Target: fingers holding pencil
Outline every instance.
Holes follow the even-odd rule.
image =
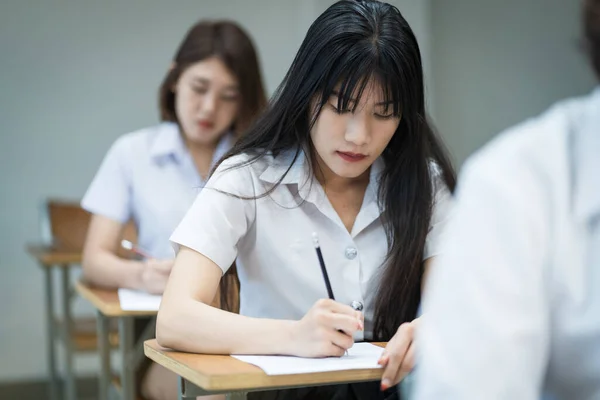
[[[136,254],[144,258],[148,259],[152,258],[150,254],[145,250],[139,247],[130,241],[128,240],[123,239],[121,242],[121,247],[124,249],[131,251]]]
[[[128,250],[143,258],[143,267],[141,271],[141,289],[153,294],[163,294],[167,281],[174,263],[174,259],[162,260],[156,259],[151,256],[149,252],[128,240],[122,240],[121,245],[124,249]]]

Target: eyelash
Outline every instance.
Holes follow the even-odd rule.
[[[345,114],[350,112],[352,111],[348,109],[342,110],[337,108],[337,107],[330,103],[328,103],[328,104],[335,113],[340,115]]]
[[[330,103],[328,103],[328,104],[336,114],[340,115],[345,114],[351,112],[351,110],[349,109],[341,110],[337,108],[337,107]],[[374,114],[374,115],[377,119],[384,120],[389,120],[394,118],[398,118],[398,115],[393,114],[385,115],[378,114]]]
[[[199,87],[193,87],[192,90],[196,93],[202,95],[206,94],[208,90],[207,88]],[[237,100],[237,95],[225,95],[221,96],[221,99],[225,101],[230,101],[232,102]]]
[[[376,114],[373,115],[377,118],[383,120],[388,120],[396,118],[399,118],[399,116],[395,114],[391,113],[393,114],[386,115]]]

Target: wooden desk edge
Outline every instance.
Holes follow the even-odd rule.
[[[106,317],[132,317],[155,316],[158,311],[128,311],[122,310],[118,301],[114,303],[108,303],[104,301],[95,294],[93,288],[78,280],[75,284],[75,289],[78,294],[89,302]]]
[[[82,257],[82,253],[75,250],[63,250],[50,247],[40,244],[31,243],[26,245],[25,248],[28,254],[35,258],[40,264],[46,267],[50,267],[58,265],[64,265],[77,264],[81,263]]]
[[[202,375],[196,373],[190,368],[166,356],[159,351],[151,347],[148,343],[150,341],[145,341],[144,344],[144,353],[148,358],[175,373],[179,376],[195,384],[200,387],[205,389],[211,386],[209,380]],[[151,341],[155,341],[155,339]]]
[[[144,354],[150,359],[175,373],[186,380],[208,392],[221,393],[237,391],[256,391],[277,389],[286,387],[290,388],[299,387],[374,381],[381,379],[383,369],[379,368],[336,371],[290,375],[268,375],[256,366],[249,365],[256,369],[252,373],[240,374],[232,376],[209,377],[196,371],[188,366],[154,348],[159,346],[155,339],[144,342]],[[248,379],[255,380],[253,384],[245,384]],[[385,343],[372,343],[382,347]],[[292,378],[296,382],[289,382]],[[241,363],[242,361],[234,360]]]

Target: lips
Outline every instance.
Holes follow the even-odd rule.
[[[338,151],[337,154],[344,160],[348,162],[358,162],[364,160],[367,156],[363,154],[348,152],[342,152]]]
[[[210,121],[206,120],[202,120],[198,121],[198,126],[205,129],[209,129],[213,127],[214,125],[214,123]]]

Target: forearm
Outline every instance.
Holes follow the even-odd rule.
[[[142,275],[143,263],[139,261],[123,259],[108,251],[97,251],[92,254],[85,254],[83,262],[83,272],[85,280],[94,285],[109,288],[117,288],[121,287],[125,288],[138,289],[142,287],[141,277]]]
[[[291,344],[292,340],[291,336],[294,321],[250,318],[218,309],[192,299],[181,302],[179,299],[176,306],[164,302],[158,315],[157,328],[157,340],[162,346],[188,352],[211,354],[292,354]]]

